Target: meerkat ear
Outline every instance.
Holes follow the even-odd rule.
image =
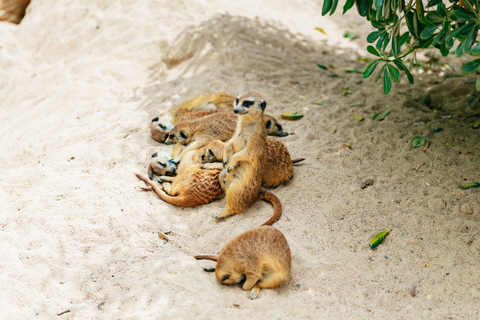
[[[184,140],[185,138],[186,140],[187,136],[185,132],[181,130],[180,133],[180,134]]]
[[[265,101],[261,103],[260,106],[262,110],[265,110],[266,106],[266,102]]]

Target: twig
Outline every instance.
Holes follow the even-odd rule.
[[[474,239],[475,235],[476,234],[472,234],[467,242],[467,246],[470,246],[472,243]]]
[[[71,310],[68,310],[64,311],[60,313],[57,314],[57,316],[60,316],[66,313],[69,313],[70,311]]]

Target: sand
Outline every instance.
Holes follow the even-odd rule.
[[[316,64],[362,69],[366,66],[356,58],[366,55],[364,37],[373,29],[354,13],[321,18],[321,1],[245,1],[238,5],[220,1],[43,1],[32,1],[20,26],[0,21],[0,246],[0,319],[141,319],[167,317],[174,319],[264,318],[269,319],[420,319],[477,318],[479,309],[480,189],[460,190],[457,185],[480,180],[480,131],[470,128],[475,118],[465,119],[467,115],[480,113],[473,77],[445,78],[445,74],[460,73],[462,60],[444,59],[452,70],[433,64],[433,70],[418,74],[413,87],[403,77],[387,98],[378,84],[357,74],[334,69],[322,70]],[[225,207],[225,199],[194,208],[180,208],[164,203],[154,193],[141,191],[135,173],[145,173],[150,154],[163,147],[149,137],[149,120],[173,105],[199,94],[226,91],[234,95],[247,89],[259,92],[268,100],[267,113],[277,116],[293,109],[306,116],[298,121],[280,120],[286,130],[295,134],[282,139],[293,156],[308,158],[296,167],[292,182],[272,190],[282,201],[284,214],[275,225],[289,241],[293,259],[291,279],[279,289],[262,290],[260,299],[251,301],[241,287],[220,285],[213,274],[203,272],[202,266],[215,263],[194,260],[196,254],[216,254],[229,239],[265,221],[273,213],[270,204],[258,201],[249,211],[218,222],[210,216]],[[392,228],[391,233],[375,251],[367,247],[374,234]],[[418,134],[432,142],[425,152],[409,143]],[[421,101],[430,91],[433,106],[444,106],[436,113]],[[388,108],[392,111],[383,121],[372,121],[372,116]],[[356,31],[361,37],[350,42],[341,35],[346,31]],[[366,117],[362,123],[353,120],[354,111]],[[360,189],[365,179],[373,179],[375,185]],[[159,239],[158,232],[168,233],[170,243]],[[416,298],[410,295],[412,285],[416,286]],[[314,29],[322,26],[327,36]],[[444,131],[433,132],[439,125]]]

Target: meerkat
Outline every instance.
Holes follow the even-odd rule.
[[[148,168],[148,175],[150,179],[154,179],[153,178],[154,173],[160,176],[175,176],[177,172],[177,165],[169,161],[174,157],[178,157],[185,147],[180,144],[176,144],[167,146],[156,152],[152,154],[150,162]],[[217,150],[214,146],[212,143],[212,149]]]
[[[197,119],[189,121],[183,121],[175,126],[169,133],[165,143],[168,144],[179,143],[187,146],[178,157],[173,160],[173,162],[178,163],[187,152],[200,149],[210,142],[215,140],[226,141],[231,138],[235,130],[238,120],[238,116],[234,113],[223,112],[221,113],[216,113]]]
[[[234,112],[239,115],[239,119],[235,133],[225,146],[223,156],[223,164],[226,169],[222,171],[219,177],[221,185],[226,191],[226,197],[228,209],[214,215],[215,218],[223,218],[241,212],[247,208],[257,200],[260,193],[263,174],[263,165],[266,155],[266,143],[267,137],[266,128],[263,122],[263,114],[266,107],[266,102],[258,93],[248,92],[244,92],[237,96],[235,103]]]
[[[192,99],[175,106],[160,116],[152,119],[150,128],[153,139],[160,142],[165,141],[169,131],[177,124],[184,115],[192,111],[227,109],[232,109],[235,98],[227,93],[220,93],[218,94],[211,94],[198,96]]]
[[[282,125],[274,117],[270,115],[264,114],[264,122],[267,129],[267,135],[272,136],[284,137],[289,135],[289,133],[284,131]],[[161,143],[164,143],[173,127],[167,130],[167,127],[158,122],[161,120],[157,117],[152,120],[150,127],[151,135],[154,140]],[[194,120],[199,118],[217,113],[226,112],[233,112],[233,110],[227,109],[215,109],[217,110],[212,110],[194,111],[184,114],[180,120],[174,124],[176,125],[181,122]]]
[[[251,290],[249,297],[253,300],[260,296],[260,290],[264,288],[274,288],[280,286],[287,280],[290,275],[291,267],[291,252],[287,241],[284,235],[276,228],[269,226],[263,226],[254,228],[243,233],[231,240],[223,247],[218,256],[206,255],[199,255],[194,257],[198,260],[204,259],[216,261],[215,274],[218,280],[223,284],[231,285],[240,283],[244,281],[242,288],[246,291]]]
[[[291,159],[289,152],[283,143],[277,140],[267,138],[266,145],[266,157],[263,169],[262,187],[267,188],[274,188],[283,183],[285,183],[292,179],[293,175],[293,164],[306,160],[303,158]],[[218,140],[211,148],[205,148],[203,160],[207,163],[203,167],[204,169],[217,168],[219,166],[212,163],[223,161],[223,154],[224,148],[222,148],[225,144]]]

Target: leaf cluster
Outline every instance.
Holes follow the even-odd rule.
[[[363,78],[370,77],[379,65],[381,66],[376,75],[375,82],[383,77],[383,88],[385,95],[390,92],[392,83],[399,80],[401,71],[405,74],[409,82],[413,84],[414,79],[410,71],[416,58],[417,49],[437,48],[443,57],[454,52],[457,58],[467,54],[474,56],[480,56],[480,45],[477,39],[480,23],[480,0],[430,0],[426,5],[420,0],[347,0],[343,8],[343,14],[355,6],[359,15],[366,18],[377,30],[367,35],[367,42],[373,43],[366,48],[368,52],[376,56],[376,60],[371,61],[363,71]],[[322,15],[333,14],[337,8],[338,0],[323,0]],[[480,65],[480,57],[464,65],[462,69],[466,73],[474,72]],[[411,56],[410,65],[406,67],[407,56]],[[477,80],[477,90],[480,91],[480,75]],[[407,30],[402,34],[400,29]]]

